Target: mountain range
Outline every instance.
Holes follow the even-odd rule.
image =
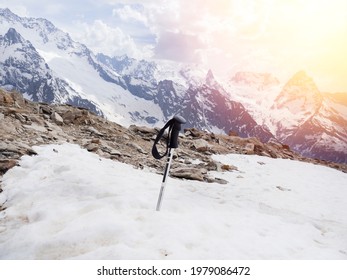
[[[296,73],[288,82],[283,84],[273,75],[265,73],[239,72],[226,81],[216,78],[211,70],[205,69],[199,65],[171,63],[163,60],[150,61],[133,59],[127,56],[111,57],[104,54],[95,54],[86,46],[73,40],[68,34],[58,29],[47,19],[19,17],[7,9],[0,9],[0,87],[7,89],[16,90],[30,100],[49,103],[64,103],[86,108],[110,120],[125,126],[132,124],[151,126],[160,126],[177,113],[188,119],[186,126],[217,133],[230,133],[245,137],[255,137],[264,142],[277,141],[288,145],[305,156],[338,162],[347,163],[347,93],[321,93],[312,79],[303,70]]]

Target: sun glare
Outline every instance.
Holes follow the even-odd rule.
[[[228,46],[234,49],[241,45],[240,40],[247,44],[253,55],[263,50],[273,56],[273,63],[278,63],[280,67],[291,67],[291,71],[303,69],[319,77],[318,84],[323,81],[323,77],[329,76],[338,78],[340,84],[335,84],[337,88],[347,88],[347,6],[347,0],[284,0],[280,1],[268,0],[234,1],[230,11],[231,26],[237,26],[236,44]],[[253,56],[249,51],[248,56]]]

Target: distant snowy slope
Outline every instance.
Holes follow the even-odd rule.
[[[0,35],[8,33],[9,29],[13,30],[26,40],[30,40],[30,45],[41,64],[45,64],[52,74],[65,84],[63,88],[62,86],[48,89],[51,100],[59,100],[63,101],[78,97],[82,100],[88,100],[97,108],[93,111],[99,112],[110,120],[115,121],[123,125],[127,126],[133,122],[140,124],[147,124],[146,118],[155,116],[157,120],[162,120],[162,114],[160,108],[154,103],[139,99],[128,91],[124,82],[118,73],[99,63],[93,53],[83,44],[73,41],[69,35],[55,27],[50,21],[43,19],[20,17],[11,12],[9,9],[0,9]],[[18,64],[14,67],[17,72],[16,81],[8,81],[7,84],[14,85],[14,88],[24,93],[17,85],[24,84],[32,91],[28,96],[32,96],[37,90],[32,88],[30,81],[25,80],[26,77],[21,74],[29,71],[20,65],[39,63],[34,60],[30,61],[25,61],[24,56],[22,64]],[[0,46],[0,51],[4,52],[8,52],[7,46]],[[34,75],[36,79],[42,79],[43,74],[47,76],[45,71],[42,75],[38,74]],[[6,83],[0,79],[0,85],[6,85]],[[47,87],[43,90],[47,91]]]
[[[347,163],[347,93],[334,94],[320,92],[312,78],[307,75],[304,71],[299,71],[284,85],[280,84],[277,79],[266,73],[238,72],[230,80],[224,83],[228,91],[235,100],[242,103],[259,125],[262,125],[270,130],[277,140],[288,145],[294,150],[308,157],[322,159],[335,162]]]
[[[137,170],[130,166],[101,158],[72,144],[35,147],[38,155],[33,157],[23,156],[19,166],[8,171],[3,178],[3,191],[0,195],[0,205],[6,209],[0,212],[0,259],[347,259],[347,174],[328,168],[295,161],[240,155],[216,156],[222,162],[236,165],[240,171],[217,174],[230,182],[226,185],[203,183],[169,178],[161,212],[155,212],[155,208],[162,176],[152,173],[148,170]]]
[[[240,72],[238,72],[228,80],[222,82],[230,96],[236,101],[242,103],[258,124],[263,125],[269,129],[274,136],[277,130],[276,123],[275,125],[271,122],[272,118],[272,112],[271,108],[283,85],[272,75],[268,73]]]

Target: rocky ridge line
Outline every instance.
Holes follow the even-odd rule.
[[[52,105],[28,101],[19,93],[0,90],[0,178],[8,170],[17,165],[21,155],[36,155],[32,147],[38,145],[68,142],[77,144],[91,152],[96,153],[102,157],[133,165],[137,168],[149,168],[159,173],[163,172],[165,160],[155,160],[151,154],[152,145],[159,129],[155,128],[141,127],[132,125],[128,129],[94,114],[83,108],[79,108],[68,105]],[[208,182],[227,183],[221,178],[210,176],[209,171],[229,172],[237,169],[237,166],[225,165],[213,160],[211,155],[232,153],[243,154],[253,154],[275,158],[283,158],[304,161],[329,166],[347,173],[347,165],[331,163],[324,161],[305,158],[291,151],[288,146],[275,142],[263,143],[255,138],[242,138],[235,135],[219,135],[200,131],[194,128],[186,128],[180,138],[180,145],[175,154],[175,159],[171,168],[170,176]],[[162,140],[162,148],[164,148],[165,139]]]

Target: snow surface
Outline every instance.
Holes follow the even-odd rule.
[[[347,259],[347,174],[326,167],[300,162],[255,156],[237,155],[214,156],[216,160],[237,166],[238,171],[213,174],[229,181],[227,185],[213,184],[168,178],[161,212],[155,212],[162,176],[149,170],[138,170],[128,165],[102,158],[75,145],[67,144],[35,147],[38,156],[24,156],[17,167],[12,168],[3,177],[3,191],[0,195],[0,204],[7,209],[0,212],[0,259]]]

